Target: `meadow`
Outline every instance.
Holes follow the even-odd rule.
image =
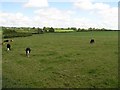
[[[13,38],[14,42],[11,43],[12,47],[12,51],[6,51],[6,47],[5,43],[2,47],[2,68],[3,88],[117,88],[118,86],[118,32],[113,31],[102,31],[100,32],[94,31],[92,32],[81,32],[59,33],[52,33],[38,34],[31,36],[27,37],[23,37]],[[29,58],[25,56],[25,49],[26,47],[30,47],[32,51]],[[95,42],[94,44],[90,44],[89,42],[91,38],[95,38]]]

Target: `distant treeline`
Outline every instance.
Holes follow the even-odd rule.
[[[75,32],[79,32],[94,31],[118,31],[116,30],[111,30],[103,28],[101,29],[95,28],[91,28],[91,27],[87,29],[81,28],[72,27],[64,28],[60,28],[46,27],[41,28],[37,27],[39,28],[34,27],[30,28],[32,27],[2,27],[3,34],[3,38],[7,38],[20,37],[32,36],[34,34],[40,34],[47,33],[62,32],[72,32],[70,31]]]
[[[78,28],[74,27],[68,28],[70,27],[66,28],[57,28],[55,29],[68,30],[73,30],[77,32],[86,31],[117,31],[119,30],[114,30],[102,28],[101,29],[97,28],[91,28],[91,27],[87,29],[83,28]]]
[[[41,34],[49,32],[55,32],[55,29],[51,27],[52,28],[48,28],[44,27],[43,29],[41,28],[34,28],[36,27],[31,28],[21,27],[22,28],[14,27],[2,27],[2,31],[3,33],[2,37],[4,38],[8,38],[19,37],[23,37],[32,36],[34,34]]]
[[[3,33],[2,37],[5,38],[10,38],[17,37],[21,37],[32,36],[32,34],[31,33],[19,32],[18,32],[14,30],[3,28],[2,27]]]

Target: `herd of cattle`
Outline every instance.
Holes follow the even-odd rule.
[[[7,51],[11,50],[11,46],[10,43],[14,41],[12,40],[4,40],[2,43],[2,45],[6,43],[7,47],[6,45]],[[26,56],[29,57],[31,50],[28,46],[25,50]],[[94,41],[96,40],[92,39],[90,40],[90,44],[92,44],[96,42]]]
[[[2,45],[6,43],[7,52],[8,51],[12,50],[11,49],[11,47],[10,43],[14,41],[12,40],[4,40],[2,43]],[[28,46],[25,50],[26,52],[26,56],[29,57],[31,50]]]

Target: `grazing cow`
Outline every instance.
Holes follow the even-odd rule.
[[[7,44],[7,51],[11,50],[11,45],[9,44]]]
[[[4,42],[13,42],[13,40],[4,40]]]
[[[26,56],[29,57],[31,50],[30,48],[26,48],[25,52],[26,50]]]
[[[96,40],[92,39],[90,40],[90,44],[92,44],[96,42],[94,41]]]

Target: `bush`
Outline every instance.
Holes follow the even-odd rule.
[[[3,28],[2,28],[3,32],[3,34],[7,34],[14,33],[18,33],[14,30]]]
[[[19,37],[23,37],[32,36],[32,33],[12,33],[8,34],[3,34],[3,38],[10,38]]]
[[[1,37],[6,38],[21,37],[32,36],[32,33],[19,32],[17,32],[14,30],[4,28],[2,29],[3,31],[3,36]]]

